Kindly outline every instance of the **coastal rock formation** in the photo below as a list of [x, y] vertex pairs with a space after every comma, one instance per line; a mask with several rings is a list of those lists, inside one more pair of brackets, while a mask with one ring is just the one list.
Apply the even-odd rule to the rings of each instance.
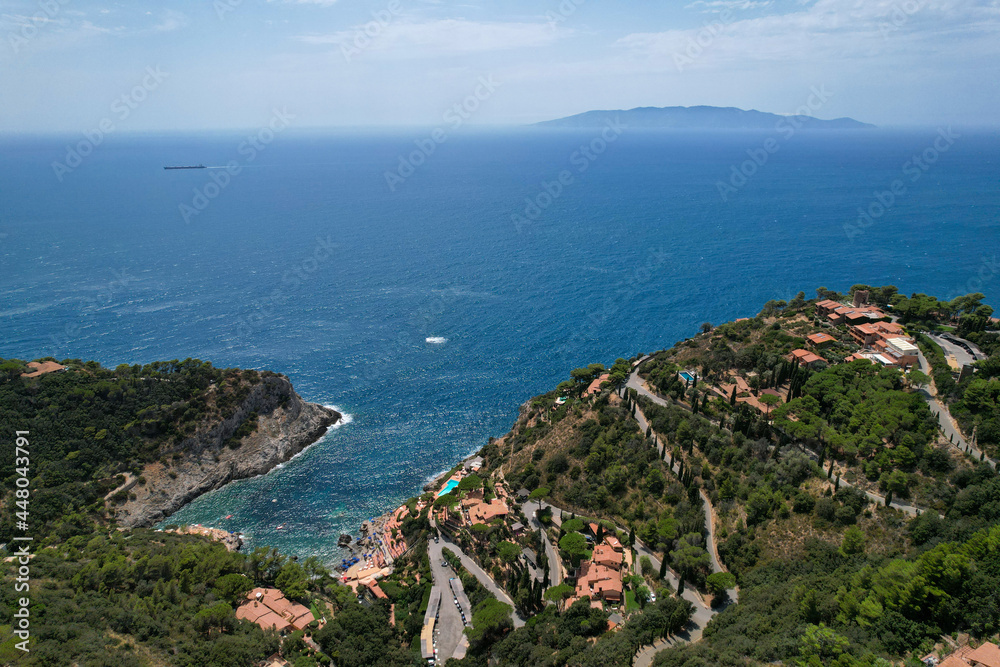
[[[286, 376], [269, 375], [256, 385], [232, 416], [186, 439], [156, 462], [146, 465], [142, 473], [146, 483], [132, 486], [128, 501], [110, 510], [120, 526], [128, 528], [149, 526], [162, 520], [202, 494], [219, 488], [231, 481], [263, 474], [291, 458], [319, 439], [329, 427], [341, 419], [341, 414], [322, 405], [305, 402], [295, 391]], [[232, 437], [244, 422], [255, 417], [257, 426], [254, 431], [237, 442]]]

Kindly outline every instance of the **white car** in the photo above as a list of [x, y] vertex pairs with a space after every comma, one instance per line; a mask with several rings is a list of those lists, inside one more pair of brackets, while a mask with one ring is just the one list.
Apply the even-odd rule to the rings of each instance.
[[649, 597], [649, 601], [655, 603], [656, 601], [656, 597], [655, 593], [651, 592], [650, 591]]

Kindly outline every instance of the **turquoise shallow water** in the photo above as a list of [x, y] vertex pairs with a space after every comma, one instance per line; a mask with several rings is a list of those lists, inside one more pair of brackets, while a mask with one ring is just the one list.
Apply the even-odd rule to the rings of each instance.
[[[266, 476], [240, 482], [197, 500], [169, 520], [244, 531], [251, 546], [267, 543], [295, 553], [339, 560], [336, 537], [416, 493], [426, 481], [508, 429], [524, 399], [553, 387], [576, 366], [666, 347], [711, 322], [751, 315], [768, 299], [865, 282], [948, 295], [979, 289], [995, 304], [1000, 300], [998, 249], [1000, 137], [965, 133], [913, 182], [905, 164], [932, 145], [938, 130], [795, 135], [724, 201], [718, 188], [763, 144], [763, 134], [625, 133], [580, 171], [579, 151], [595, 137], [589, 133], [517, 131], [455, 135], [392, 191], [384, 178], [426, 131], [364, 135], [282, 135], [247, 163], [237, 136], [111, 137], [60, 183], [51, 169], [72, 137], [0, 139], [0, 357], [94, 358], [107, 365], [199, 356], [221, 366], [267, 368], [287, 374], [305, 399], [336, 406], [352, 417], [314, 446]], [[166, 164], [222, 165], [243, 159], [241, 171], [216, 191], [209, 187], [221, 170], [163, 171]], [[854, 235], [846, 233], [894, 182], [905, 178], [905, 191]], [[193, 203], [197, 192], [216, 195], [187, 223], [178, 208]], [[532, 212], [526, 198], [538, 206], [538, 216], [516, 225], [511, 216]], [[573, 177], [561, 190], [555, 186], [564, 170]]]

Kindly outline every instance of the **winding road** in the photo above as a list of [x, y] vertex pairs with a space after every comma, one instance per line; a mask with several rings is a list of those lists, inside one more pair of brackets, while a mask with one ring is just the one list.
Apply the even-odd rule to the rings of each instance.
[[[957, 423], [951, 415], [947, 406], [938, 398], [936, 388], [931, 379], [931, 383], [927, 388], [921, 387], [919, 390], [931, 410], [938, 418], [939, 426], [943, 434], [948, 436], [950, 442], [956, 449], [971, 456], [973, 460], [978, 461], [982, 457], [987, 464], [996, 469], [998, 464], [998, 460], [983, 456], [983, 452], [974, 446], [970, 447]], [[921, 350], [918, 354], [920, 370], [929, 377], [933, 378], [932, 369]]]

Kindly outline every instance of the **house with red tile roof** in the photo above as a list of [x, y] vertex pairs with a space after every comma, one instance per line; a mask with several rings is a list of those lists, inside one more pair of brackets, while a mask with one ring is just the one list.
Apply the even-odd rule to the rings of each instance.
[[875, 341], [879, 340], [879, 331], [872, 323], [864, 323], [856, 326], [852, 326], [848, 328], [849, 333], [854, 340], [859, 346], [866, 347], [871, 347]]
[[373, 596], [377, 599], [387, 599], [387, 596], [376, 581], [372, 579], [367, 585], [367, 587], [370, 591]]
[[968, 654], [967, 659], [973, 667], [1000, 667], [1000, 647], [990, 642], [986, 642]]
[[842, 304], [833, 300], [826, 299], [818, 302], [816, 305], [816, 314], [821, 317], [826, 317], [838, 308], [844, 307]]
[[595, 395], [599, 393], [601, 384], [609, 379], [610, 375], [609, 373], [605, 373], [591, 382], [583, 394], [587, 396]]
[[621, 602], [623, 595], [623, 586], [620, 572], [612, 568], [589, 561], [584, 561], [579, 568], [577, 576], [576, 597], [581, 598], [588, 595], [592, 600], [602, 599], [611, 602]]
[[291, 630], [304, 630], [308, 624], [314, 620], [312, 612], [303, 605], [287, 600], [279, 589], [255, 588], [247, 594], [247, 601], [240, 605], [235, 614], [237, 618], [247, 620], [257, 624], [264, 630], [273, 629], [280, 634]]
[[509, 512], [509, 508], [503, 500], [495, 498], [488, 502], [480, 502], [468, 510], [470, 521], [473, 525], [478, 524], [486, 524], [497, 517], [506, 517]]
[[788, 358], [791, 361], [798, 360], [800, 365], [811, 366], [821, 363], [826, 363], [825, 359], [807, 350], [801, 348], [792, 351]]
[[593, 563], [616, 570], [620, 570], [623, 559], [622, 552], [615, 551], [613, 548], [605, 543], [602, 543], [594, 548], [591, 559]]
[[835, 342], [836, 338], [831, 335], [823, 332], [808, 335], [806, 338], [809, 344], [816, 348], [821, 348], [829, 345]]
[[947, 656], [939, 663], [937, 667], [1000, 667], [1000, 647], [990, 642], [986, 642], [977, 648], [969, 646], [964, 646]]

